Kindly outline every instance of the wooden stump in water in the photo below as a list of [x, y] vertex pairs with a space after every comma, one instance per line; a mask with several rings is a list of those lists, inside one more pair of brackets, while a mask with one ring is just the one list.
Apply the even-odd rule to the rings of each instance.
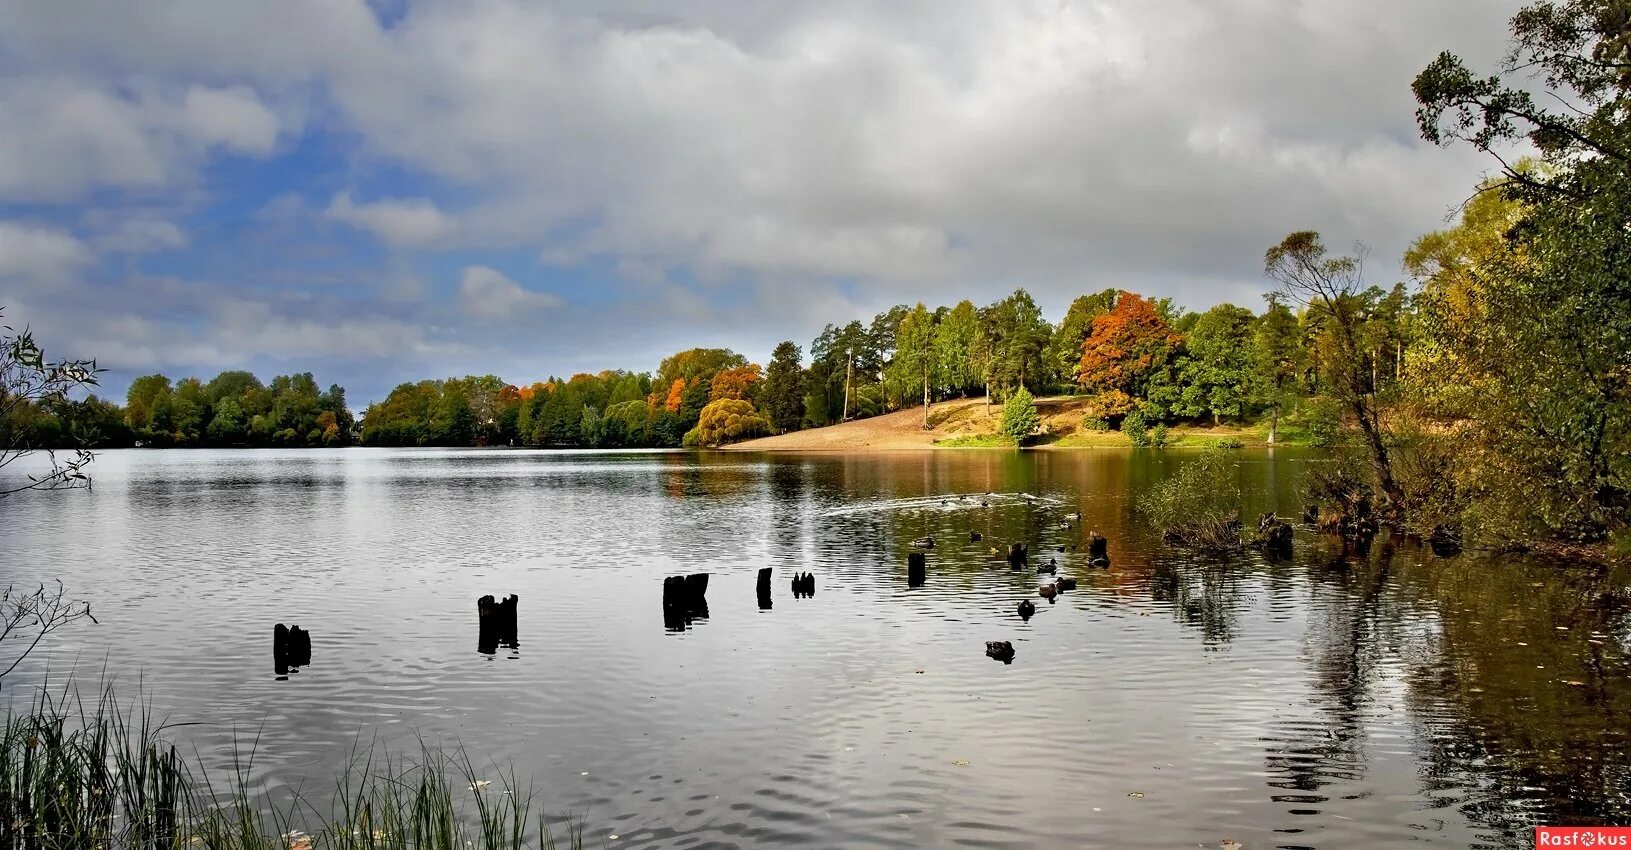
[[512, 594], [500, 602], [491, 595], [484, 595], [478, 599], [478, 651], [484, 654], [494, 654], [500, 645], [512, 648], [518, 647], [518, 624], [517, 619], [518, 595]]
[[1010, 545], [1007, 555], [1007, 559], [1010, 566], [1014, 569], [1020, 569], [1028, 564], [1028, 545], [1022, 542], [1017, 542]]
[[908, 572], [909, 586], [914, 587], [922, 585], [926, 580], [926, 553], [913, 551], [908, 554]]
[[299, 626], [287, 627], [279, 622], [274, 628], [273, 642], [274, 668], [277, 675], [286, 676], [291, 668], [299, 668], [309, 665], [311, 654], [310, 634]]
[[1107, 539], [1095, 531], [1090, 533], [1089, 544], [1089, 550], [1088, 554], [1090, 559], [1102, 559], [1108, 564], [1107, 545]]

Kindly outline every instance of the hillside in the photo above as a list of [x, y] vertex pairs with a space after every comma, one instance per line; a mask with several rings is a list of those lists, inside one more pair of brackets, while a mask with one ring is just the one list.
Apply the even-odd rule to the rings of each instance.
[[[945, 401], [931, 406], [930, 429], [924, 429], [922, 407], [915, 407], [871, 418], [742, 442], [726, 448], [741, 451], [871, 451], [932, 449], [947, 441], [967, 441], [996, 434], [1002, 406], [986, 406], [982, 398]], [[1084, 431], [1081, 427], [1085, 398], [1061, 396], [1041, 398], [1036, 401], [1044, 432], [1035, 448], [1129, 447], [1128, 438], [1117, 432]], [[1263, 434], [1259, 428], [1227, 426], [1216, 427], [1178, 426], [1171, 429], [1170, 445], [1204, 445], [1222, 439], [1236, 439], [1246, 444], [1263, 444]]]

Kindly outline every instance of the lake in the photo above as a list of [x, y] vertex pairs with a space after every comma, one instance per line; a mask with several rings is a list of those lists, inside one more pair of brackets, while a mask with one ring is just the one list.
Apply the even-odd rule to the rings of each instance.
[[[1528, 847], [1533, 823], [1631, 823], [1631, 696], [1627, 574], [1513, 557], [1437, 557], [1415, 545], [1378, 538], [1367, 556], [1345, 556], [1336, 541], [1299, 528], [1292, 559], [1206, 558], [1164, 547], [1133, 510], [1134, 497], [1186, 459], [1184, 451], [940, 452], [850, 455], [340, 449], [332, 451], [109, 451], [96, 459], [93, 491], [27, 495], [0, 502], [0, 580], [21, 584], [60, 578], [101, 620], [61, 631], [4, 684], [9, 702], [72, 671], [83, 689], [112, 678], [126, 697], [141, 693], [210, 768], [230, 767], [234, 750], [258, 739], [251, 779], [272, 796], [296, 786], [325, 795], [355, 746], [416, 751], [419, 739], [455, 745], [536, 781], [541, 806], [585, 818], [591, 847], [1212, 847], [1229, 837], [1249, 847]], [[1246, 511], [1300, 515], [1295, 478], [1317, 455], [1283, 449], [1239, 452]], [[518, 647], [478, 653], [476, 598], [519, 594]], [[1051, 604], [1038, 596], [1035, 570], [1013, 571], [989, 550], [1019, 539], [1080, 583]], [[711, 572], [706, 618], [664, 622], [663, 577]], [[282, 678], [272, 669], [271, 631], [281, 621], [312, 632], [312, 663]], [[934, 536], [923, 585], [908, 582], [911, 541]], [[1110, 538], [1110, 569], [1085, 566], [1088, 531]], [[788, 580], [803, 570], [815, 575], [816, 594], [795, 599]], [[769, 609], [754, 594], [758, 568], [775, 569]], [[986, 641], [1012, 641], [1012, 664], [986, 657]], [[1023, 598], [1039, 607], [1028, 622], [1015, 613]]]

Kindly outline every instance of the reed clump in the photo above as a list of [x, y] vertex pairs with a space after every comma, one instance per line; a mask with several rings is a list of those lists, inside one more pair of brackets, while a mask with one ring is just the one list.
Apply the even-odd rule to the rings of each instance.
[[148, 708], [122, 706], [106, 688], [95, 701], [84, 701], [73, 690], [54, 695], [44, 689], [27, 709], [7, 712], [0, 724], [0, 850], [462, 850], [550, 850], [582, 847], [582, 824], [568, 819], [559, 842], [548, 818], [534, 810], [532, 789], [520, 787], [513, 772], [494, 772], [486, 779], [462, 750], [447, 751], [422, 743], [416, 758], [395, 757], [377, 745], [353, 754], [349, 767], [323, 800], [300, 795], [278, 808], [252, 795], [247, 778], [252, 757], [238, 760], [229, 782], [216, 782], [202, 766], [185, 760], [166, 732], [175, 728], [158, 721]]
[[1229, 550], [1241, 547], [1239, 509], [1241, 496], [1237, 458], [1227, 449], [1213, 448], [1182, 464], [1175, 474], [1155, 484], [1139, 501], [1138, 506], [1169, 543], [1207, 550]]

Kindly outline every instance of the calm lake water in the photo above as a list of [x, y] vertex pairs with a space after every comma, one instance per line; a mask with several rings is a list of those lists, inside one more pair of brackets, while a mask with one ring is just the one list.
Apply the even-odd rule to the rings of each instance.
[[[1262, 847], [1528, 846], [1533, 823], [1631, 823], [1631, 625], [1625, 574], [1510, 558], [1437, 558], [1422, 548], [1378, 540], [1367, 558], [1345, 558], [1334, 542], [1300, 528], [1293, 560], [1208, 560], [1163, 547], [1132, 511], [1133, 497], [1183, 462], [1183, 451], [957, 452], [817, 456], [354, 449], [331, 451], [127, 451], [98, 456], [94, 491], [23, 496], [0, 503], [0, 581], [63, 580], [101, 619], [63, 632], [6, 683], [0, 701], [24, 699], [46, 674], [141, 690], [209, 766], [230, 766], [235, 743], [259, 738], [253, 779], [270, 794], [294, 785], [324, 794], [358, 742], [415, 751], [418, 738], [462, 745], [536, 780], [542, 806], [586, 818], [591, 847], [1214, 847], [1224, 838]], [[1300, 513], [1294, 483], [1310, 454], [1241, 451], [1248, 512]], [[1037, 596], [1035, 571], [1013, 573], [988, 548], [1020, 539], [1081, 583], [1051, 605]], [[664, 626], [662, 577], [710, 571], [708, 616], [679, 631]], [[519, 648], [477, 652], [477, 597], [519, 593]], [[281, 680], [271, 665], [271, 627], [280, 621], [311, 630], [313, 663]], [[924, 585], [909, 587], [905, 555], [917, 537], [935, 536]], [[1090, 528], [1110, 538], [1111, 569], [1088, 570], [1082, 550]], [[817, 594], [795, 600], [787, 582], [799, 570], [815, 574]], [[760, 609], [754, 575], [773, 566], [773, 608]], [[1012, 640], [1017, 655], [1008, 666], [984, 656], [988, 640]], [[943, 495], [993, 492], [989, 507]], [[1029, 597], [1040, 610], [1024, 623], [1014, 606]]]

